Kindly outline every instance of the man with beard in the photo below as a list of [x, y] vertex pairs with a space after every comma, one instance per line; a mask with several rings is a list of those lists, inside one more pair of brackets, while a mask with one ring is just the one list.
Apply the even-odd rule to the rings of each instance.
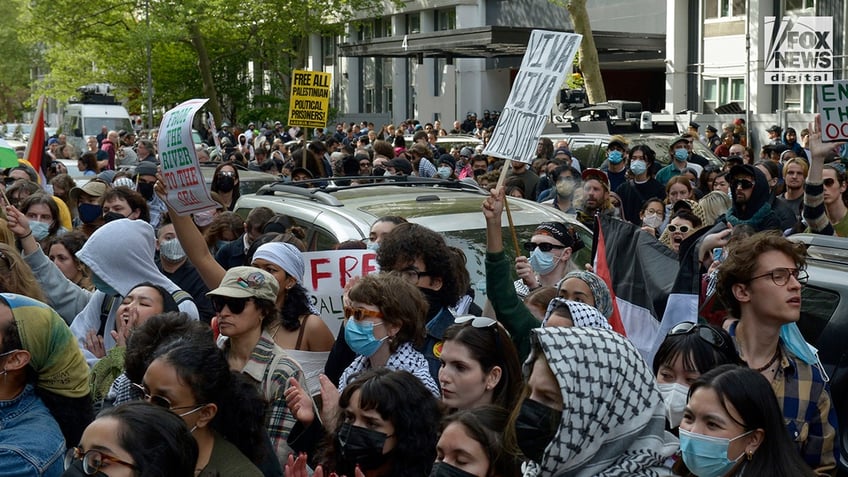
[[581, 175], [583, 180], [583, 199], [577, 210], [577, 219], [591, 230], [594, 231], [595, 223], [595, 215], [601, 213], [614, 216], [616, 209], [611, 206], [609, 198], [609, 181], [605, 173], [598, 169], [590, 168], [583, 171]]
[[783, 173], [786, 190], [778, 199], [789, 207], [795, 214], [797, 222], [801, 220], [801, 210], [803, 206], [804, 192], [804, 185], [808, 170], [807, 164], [803, 159], [797, 158], [792, 158], [783, 166]]
[[[454, 316], [448, 308], [455, 305], [468, 289], [470, 282], [461, 251], [448, 246], [441, 234], [418, 224], [406, 223], [399, 225], [381, 240], [377, 258], [381, 272], [397, 272], [420, 289], [429, 303], [424, 325], [426, 333], [423, 346], [417, 348], [428, 360], [431, 374], [438, 383], [438, 374], [441, 364], [439, 358], [445, 330], [454, 323]], [[345, 340], [343, 327], [339, 333], [327, 362], [325, 373], [331, 380], [337, 382], [342, 372], [355, 357]]]
[[[528, 195], [533, 195], [537, 188], [540, 178], [528, 163], [519, 161], [511, 161], [511, 169], [508, 173], [507, 178], [514, 177], [520, 178], [524, 185], [524, 190]], [[535, 201], [535, 196], [531, 198]]]

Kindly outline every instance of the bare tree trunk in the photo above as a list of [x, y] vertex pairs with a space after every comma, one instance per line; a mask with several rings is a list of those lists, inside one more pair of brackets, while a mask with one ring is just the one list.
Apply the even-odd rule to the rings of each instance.
[[575, 32], [584, 35], [579, 50], [579, 65], [583, 75], [585, 88], [590, 103], [595, 104], [606, 101], [605, 89], [599, 66], [599, 60], [586, 7], [586, 0], [569, 0], [566, 4], [566, 8], [570, 15]]
[[219, 128], [222, 123], [222, 114], [214, 81], [211, 69], [211, 63], [205, 43], [205, 40], [197, 24], [190, 24], [189, 31], [191, 42], [198, 56], [198, 64], [203, 85], [203, 91], [209, 100], [206, 105], [212, 113], [216, 124]]

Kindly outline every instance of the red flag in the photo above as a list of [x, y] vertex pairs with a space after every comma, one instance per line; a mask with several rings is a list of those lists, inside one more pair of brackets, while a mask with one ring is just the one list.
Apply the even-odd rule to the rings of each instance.
[[605, 243], [602, 226], [596, 217], [596, 230], [597, 250], [595, 255], [594, 268], [595, 274], [599, 276], [608, 287], [611, 297], [613, 308], [612, 314], [608, 319], [613, 330], [625, 336], [627, 336], [621, 317], [612, 283], [610, 270], [608, 266]]
[[41, 179], [42, 184], [46, 183], [46, 179], [44, 176], [42, 166], [43, 162], [45, 138], [45, 127], [43, 103], [43, 97], [38, 100], [36, 114], [29, 142], [26, 149], [25, 158], [35, 170], [38, 175]]

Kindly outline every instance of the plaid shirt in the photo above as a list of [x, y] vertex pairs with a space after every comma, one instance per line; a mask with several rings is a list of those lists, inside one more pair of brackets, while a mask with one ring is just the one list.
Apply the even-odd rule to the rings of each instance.
[[797, 358], [781, 343], [782, 360], [772, 385], [783, 412], [785, 422], [791, 437], [798, 447], [803, 458], [819, 476], [832, 476], [836, 469], [837, 450], [835, 446], [835, 440], [838, 424], [836, 413], [831, 401], [829, 387], [818, 368], [810, 365]]
[[419, 160], [418, 173], [419, 177], [429, 178], [437, 176], [437, 170], [431, 161], [424, 157]]
[[[284, 464], [288, 456], [292, 451], [287, 442], [287, 438], [297, 421], [287, 407], [284, 393], [288, 386], [288, 378], [295, 377], [306, 390], [306, 385], [304, 373], [299, 364], [288, 356], [283, 349], [276, 345], [271, 335], [264, 331], [261, 336], [242, 372], [252, 379], [267, 403], [266, 416], [266, 427], [279, 461]], [[230, 342], [227, 342], [224, 349], [228, 351]]]

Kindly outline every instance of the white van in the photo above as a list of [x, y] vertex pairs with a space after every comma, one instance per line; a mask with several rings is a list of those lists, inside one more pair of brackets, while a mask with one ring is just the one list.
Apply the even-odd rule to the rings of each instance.
[[90, 85], [77, 89], [84, 94], [82, 102], [70, 103], [64, 108], [62, 132], [67, 136], [67, 140], [82, 152], [86, 151], [85, 137], [96, 136], [101, 133], [101, 129], [105, 126], [107, 130], [132, 130], [132, 125], [130, 117], [126, 109], [112, 97], [108, 95], [109, 88], [104, 85]]

